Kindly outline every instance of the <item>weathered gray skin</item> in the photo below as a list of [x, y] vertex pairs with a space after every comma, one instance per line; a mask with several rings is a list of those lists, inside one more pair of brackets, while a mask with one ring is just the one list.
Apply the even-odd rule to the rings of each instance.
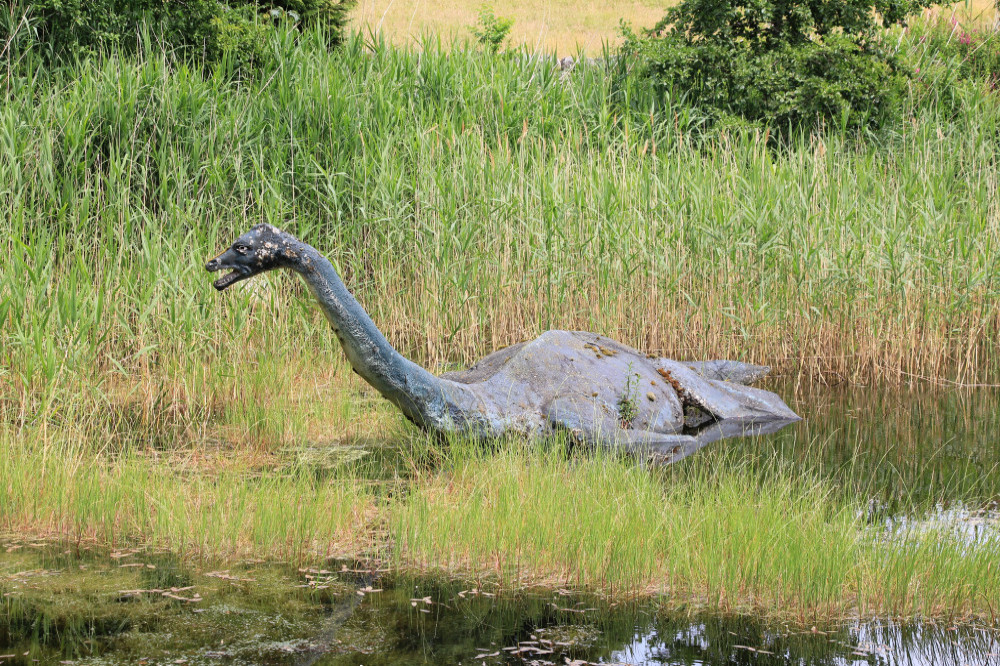
[[270, 225], [258, 225], [243, 235], [227, 250], [207, 263], [207, 271], [232, 270], [213, 284], [220, 291], [242, 280], [271, 269], [288, 268], [302, 275], [321, 305], [353, 369], [421, 428], [431, 431], [493, 438], [514, 434], [536, 439], [563, 431], [579, 442], [662, 454], [674, 461], [721, 437], [771, 431], [799, 418], [776, 394], [744, 385], [761, 379], [770, 369], [726, 360], [688, 363], [650, 356], [596, 333], [550, 330], [534, 340], [520, 343], [489, 355], [470, 369], [436, 376], [396, 352], [343, 283], [329, 261], [310, 246]]

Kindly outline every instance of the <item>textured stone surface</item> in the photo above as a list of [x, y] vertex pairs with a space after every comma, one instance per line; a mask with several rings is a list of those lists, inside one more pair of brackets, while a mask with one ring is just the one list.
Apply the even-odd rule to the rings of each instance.
[[646, 355], [619, 342], [594, 333], [571, 331], [549, 331], [532, 341], [521, 343], [491, 354], [467, 370], [442, 374], [441, 379], [461, 386], [457, 391], [445, 384], [446, 394], [472, 395], [475, 402], [463, 406], [464, 411], [479, 415], [461, 430], [485, 426], [485, 434], [495, 436], [515, 431], [529, 436], [547, 436], [563, 430], [582, 442], [662, 453], [678, 453], [723, 437], [773, 430], [799, 418], [776, 394], [742, 384], [763, 378], [768, 368], [728, 361], [685, 363]]

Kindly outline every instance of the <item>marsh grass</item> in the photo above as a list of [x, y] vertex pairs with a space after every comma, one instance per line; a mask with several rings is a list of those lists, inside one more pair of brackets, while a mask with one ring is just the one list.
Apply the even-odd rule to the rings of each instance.
[[[724, 608], [760, 605], [775, 612], [837, 614], [857, 606], [871, 612], [986, 613], [996, 606], [995, 542], [967, 546], [924, 534], [912, 545], [883, 543], [858, 521], [860, 495], [837, 494], [818, 472], [749, 474], [738, 464], [655, 473], [609, 456], [565, 458], [559, 451], [493, 447], [489, 455], [424, 440], [352, 373], [302, 283], [285, 274], [260, 278], [220, 297], [211, 288], [202, 264], [247, 227], [265, 221], [287, 228], [328, 254], [379, 326], [402, 351], [433, 368], [462, 363], [550, 328], [595, 330], [652, 352], [683, 359], [727, 357], [770, 364], [792, 381], [988, 383], [998, 376], [996, 127], [1000, 108], [984, 84], [914, 87], [908, 122], [883, 136], [855, 137], [831, 131], [777, 148], [763, 134], [700, 134], [700, 119], [676, 100], [664, 109], [641, 97], [621, 106], [605, 70], [583, 66], [566, 81], [546, 62], [452, 50], [430, 40], [415, 50], [355, 40], [331, 54], [312, 35], [275, 40], [275, 66], [247, 81], [146, 49], [135, 61], [110, 55], [54, 70], [6, 62], [0, 137], [0, 528], [105, 543], [149, 542], [197, 556], [262, 555], [300, 560], [333, 554], [384, 557], [399, 566], [503, 577], [503, 581], [555, 581], [621, 594], [662, 593]], [[310, 444], [371, 442], [403, 439], [412, 452], [383, 473], [367, 458], [320, 472], [286, 452]]]
[[[681, 105], [650, 113], [650, 100], [634, 99], [624, 111], [604, 70], [586, 66], [564, 81], [548, 63], [450, 50], [430, 40], [417, 52], [354, 39], [342, 51], [327, 53], [313, 36], [274, 41], [278, 66], [242, 83], [152, 51], [133, 61], [112, 56], [53, 71], [8, 62], [9, 91], [0, 112], [0, 247], [7, 257], [0, 267], [0, 420], [20, 426], [57, 422], [114, 436], [122, 418], [146, 422], [150, 440], [181, 431], [188, 442], [219, 424], [236, 427], [258, 442], [295, 438], [315, 419], [269, 419], [277, 410], [294, 415], [318, 393], [357, 392], [328, 328], [301, 284], [289, 275], [268, 276], [220, 297], [210, 287], [202, 263], [244, 229], [262, 221], [284, 226], [328, 253], [386, 335], [405, 353], [434, 368], [463, 363], [551, 328], [596, 330], [645, 350], [678, 358], [728, 357], [771, 364], [777, 372], [800, 380], [977, 383], [995, 382], [998, 361], [997, 239], [996, 98], [977, 85], [949, 84], [947, 99], [933, 83], [915, 87], [911, 121], [882, 137], [859, 138], [828, 132], [776, 149], [757, 133], [698, 136], [699, 119]], [[340, 428], [350, 408], [342, 401], [328, 427]]]
[[666, 604], [799, 617], [843, 617], [852, 615], [955, 616], [978, 613], [994, 620], [1000, 592], [1000, 575], [990, 561], [1000, 553], [1000, 541], [994, 536], [973, 543], [948, 529], [907, 532], [892, 538], [879, 527], [865, 524], [862, 502], [847, 500], [811, 471], [777, 465], [749, 466], [744, 458], [709, 456], [656, 474], [636, 466], [632, 460], [598, 456], [584, 460], [507, 449], [498, 455], [456, 457], [451, 468], [416, 486], [392, 520], [398, 561], [410, 566], [454, 575], [483, 576], [514, 589], [533, 584], [592, 589], [618, 598], [655, 593]]
[[1000, 574], [994, 565], [1000, 550], [997, 534], [971, 541], [950, 528], [891, 530], [865, 522], [863, 500], [843, 495], [812, 471], [784, 464], [750, 465], [745, 456], [709, 455], [668, 469], [650, 470], [608, 453], [567, 454], [565, 447], [499, 443], [491, 448], [467, 442], [417, 447], [407, 476], [373, 480], [363, 459], [322, 471], [306, 464], [224, 456], [217, 460], [165, 460], [134, 452], [96, 457], [86, 449], [50, 446], [32, 450], [5, 440], [0, 443], [0, 532], [92, 546], [166, 548], [186, 559], [213, 561], [262, 557], [301, 564], [321, 563], [327, 558], [370, 560], [403, 573], [417, 572], [469, 578], [509, 592], [539, 585], [591, 591], [616, 599], [656, 596], [664, 605], [755, 613], [803, 620], [854, 616], [951, 617], [975, 615], [993, 620], [1000, 596]]
[[183, 556], [204, 558], [261, 556], [296, 559], [341, 555], [374, 556], [375, 538], [371, 529], [376, 505], [372, 491], [362, 483], [338, 483], [319, 478], [309, 469], [263, 467], [251, 459], [219, 461], [210, 469], [194, 460], [185, 465], [129, 451], [113, 456], [96, 456], [86, 448], [67, 446], [44, 446], [34, 449], [6, 439], [0, 440], [3, 457], [0, 469], [0, 520], [6, 533], [49, 535], [72, 542], [97, 543], [113, 547], [141, 544], [167, 548]]

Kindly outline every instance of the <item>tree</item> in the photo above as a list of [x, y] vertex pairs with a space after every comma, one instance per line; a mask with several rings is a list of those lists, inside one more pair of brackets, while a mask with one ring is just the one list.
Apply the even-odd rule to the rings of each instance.
[[348, 12], [356, 0], [188, 0], [184, 2], [173, 0], [14, 0], [13, 16], [24, 16], [31, 29], [31, 46], [42, 48], [48, 57], [53, 58], [100, 52], [109, 48], [133, 49], [144, 25], [168, 46], [186, 48], [211, 62], [230, 55], [245, 66], [252, 66], [262, 55], [264, 38], [270, 30], [283, 23], [301, 27], [322, 26], [328, 33], [332, 45], [342, 40]]
[[669, 10], [661, 22], [641, 36], [627, 31], [623, 54], [633, 65], [630, 75], [661, 95], [682, 97], [718, 123], [747, 122], [780, 130], [811, 129], [828, 122], [844, 129], [879, 126], [897, 114], [908, 71], [883, 42], [884, 28], [903, 23], [912, 12], [931, 3], [927, 0], [685, 0]]

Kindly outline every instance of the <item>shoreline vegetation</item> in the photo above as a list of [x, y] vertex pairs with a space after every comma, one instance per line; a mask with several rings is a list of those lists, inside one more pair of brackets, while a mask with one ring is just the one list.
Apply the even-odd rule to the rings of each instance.
[[[15, 409], [78, 381], [92, 386], [125, 378], [134, 386], [239, 363], [263, 344], [334, 356], [326, 325], [296, 281], [271, 277], [226, 300], [205, 289], [202, 261], [248, 227], [265, 221], [286, 228], [330, 255], [357, 296], [396, 347], [429, 368], [463, 364], [552, 328], [599, 331], [645, 351], [675, 358], [729, 358], [771, 365], [778, 375], [809, 381], [900, 384], [923, 381], [952, 386], [996, 384], [1000, 373], [996, 143], [992, 134], [1000, 109], [985, 82], [914, 82], [908, 122], [873, 137], [828, 132], [791, 138], [787, 147], [771, 148], [766, 133], [731, 131], [699, 136], [700, 119], [683, 108], [656, 111], [670, 122], [619, 109], [609, 76], [601, 67], [585, 67], [566, 80], [552, 64], [428, 46], [420, 53], [381, 44], [371, 56], [360, 38], [329, 54], [305, 35], [299, 44], [285, 42], [275, 70], [238, 85], [153, 52], [135, 61], [112, 57], [56, 70], [8, 71], [10, 96], [2, 111], [3, 228], [9, 260], [3, 267], [0, 318], [7, 333], [2, 381]], [[947, 77], [951, 65], [917, 53], [928, 76]]]
[[[203, 262], [242, 231], [262, 221], [286, 228], [326, 253], [394, 346], [428, 367], [446, 369], [553, 328], [595, 330], [647, 351], [680, 359], [725, 357], [771, 365], [788, 387], [813, 383], [966, 388], [1000, 381], [1000, 238], [996, 135], [1000, 105], [987, 80], [954, 81], [956, 65], [913, 34], [900, 35], [900, 49], [919, 67], [902, 124], [874, 135], [827, 130], [776, 146], [766, 132], [702, 130], [702, 119], [677, 100], [666, 110], [636, 99], [623, 107], [605, 69], [585, 66], [566, 76], [550, 63], [448, 48], [429, 40], [416, 50], [352, 37], [333, 53], [313, 34], [275, 39], [273, 61], [255, 78], [202, 69], [155, 48], [48, 69], [6, 62], [0, 118], [0, 330], [0, 531], [119, 546], [149, 543], [195, 557], [372, 558], [403, 569], [495, 578], [505, 584], [567, 584], [612, 596], [657, 595], [667, 602], [793, 616], [995, 617], [1000, 604], [1000, 540], [970, 543], [943, 529], [919, 530], [893, 541], [864, 523], [865, 492], [844, 492], [819, 475], [774, 464], [751, 474], [745, 459], [702, 454], [676, 468], [655, 471], [608, 454], [566, 456], [561, 449], [502, 443], [487, 452], [464, 442], [433, 443], [419, 435], [353, 375], [304, 285], [284, 275], [258, 279], [220, 298], [211, 287]], [[346, 459], [319, 466], [301, 458], [317, 442]], [[372, 444], [388, 440], [402, 450], [375, 464]]]
[[776, 464], [756, 469], [732, 455], [708, 455], [677, 469], [650, 471], [628, 459], [603, 454], [567, 457], [558, 446], [549, 450], [508, 444], [494, 451], [456, 442], [443, 454], [429, 441], [422, 452], [437, 461], [429, 466], [415, 453], [405, 462], [417, 470], [411, 478], [369, 478], [372, 465], [349, 463], [324, 474], [298, 460], [271, 467], [242, 461], [211, 472], [208, 465], [167, 464], [156, 454], [128, 451], [113, 457], [55, 446], [30, 450], [7, 441], [0, 443], [0, 533], [86, 546], [164, 548], [189, 560], [213, 562], [263, 557], [305, 566], [350, 559], [399, 572], [466, 578], [509, 592], [529, 587], [567, 588], [620, 599], [653, 597], [665, 606], [748, 612], [775, 619], [913, 617], [981, 618], [993, 623], [1000, 592], [1000, 541], [995, 534], [973, 541], [947, 524], [928, 523], [895, 532], [865, 521], [865, 505], [810, 472]]

